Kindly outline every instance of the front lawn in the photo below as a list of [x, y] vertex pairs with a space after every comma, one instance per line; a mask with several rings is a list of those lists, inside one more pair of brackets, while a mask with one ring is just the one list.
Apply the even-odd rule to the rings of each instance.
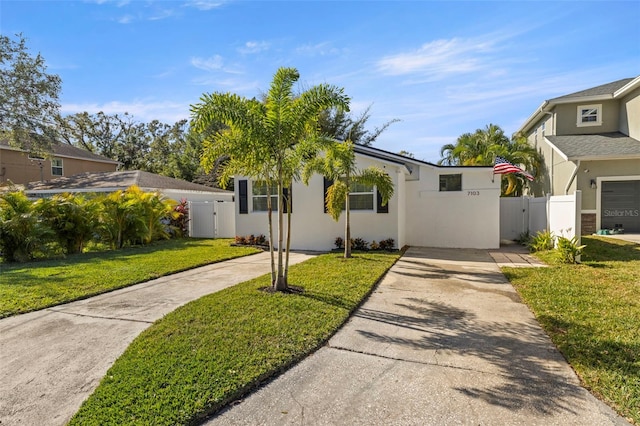
[[399, 257], [397, 253], [359, 253], [347, 261], [338, 253], [319, 256], [290, 268], [289, 284], [304, 288], [302, 293], [287, 294], [266, 292], [260, 289], [269, 286], [269, 276], [264, 276], [212, 294], [190, 303], [167, 315], [141, 334], [115, 363], [100, 384], [71, 421], [71, 425], [146, 424], [163, 425], [190, 424], [219, 409], [295, 363], [322, 345], [346, 320], [384, 274]]
[[[640, 245], [602, 237], [583, 237], [583, 242], [586, 246], [581, 265], [554, 265], [547, 268], [502, 268], [505, 274], [513, 284], [551, 338], [578, 374], [586, 388], [613, 407], [623, 416], [640, 425]], [[544, 253], [539, 256], [548, 263], [551, 257]]]
[[11, 264], [0, 262], [0, 318], [36, 310], [88, 297], [195, 267], [230, 259], [258, 252], [256, 249], [247, 247], [230, 247], [232, 240], [226, 239], [209, 240], [201, 239], [175, 239], [162, 241], [145, 246], [130, 247], [126, 249], [75, 255], [62, 259]]

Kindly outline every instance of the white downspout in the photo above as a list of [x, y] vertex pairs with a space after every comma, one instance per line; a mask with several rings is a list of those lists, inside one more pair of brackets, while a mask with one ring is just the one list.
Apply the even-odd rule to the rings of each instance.
[[576, 166], [574, 171], [571, 176], [565, 188], [565, 195], [568, 195], [569, 191], [569, 188], [575, 179], [578, 172], [580, 166], [581, 160], [577, 160]]

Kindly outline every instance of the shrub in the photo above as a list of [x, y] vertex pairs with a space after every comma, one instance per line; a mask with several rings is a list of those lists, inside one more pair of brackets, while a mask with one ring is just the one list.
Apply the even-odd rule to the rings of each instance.
[[344, 247], [344, 242], [343, 238], [339, 237], [337, 237], [334, 241], [334, 245], [335, 245], [337, 249], [343, 249]]
[[189, 213], [188, 204], [187, 200], [183, 198], [174, 208], [174, 212], [178, 214], [170, 219], [170, 227], [175, 237], [183, 237], [188, 235], [188, 223], [190, 220]]
[[391, 238], [389, 238], [381, 241], [379, 242], [380, 250], [390, 251], [393, 251], [395, 244], [395, 240]]
[[246, 237], [242, 236], [236, 236], [235, 239], [235, 243], [238, 244], [242, 245], [246, 245], [247, 243]]
[[526, 246], [528, 246], [529, 243], [531, 239], [531, 236], [529, 230], [526, 231], [521, 233], [518, 236], [515, 241], [519, 244]]
[[535, 236], [530, 239], [527, 245], [532, 253], [533, 252], [552, 250], [554, 247], [554, 241], [555, 239], [553, 233], [546, 231], [538, 231]]
[[370, 250], [379, 250], [380, 248], [379, 244], [378, 244], [374, 239], [370, 245]]
[[583, 245], [578, 245], [578, 237], [576, 236], [570, 239], [563, 236], [557, 238], [556, 256], [558, 261], [562, 263], [571, 264], [578, 263], [578, 258], [582, 253], [583, 249], [587, 246]]
[[361, 238], [355, 238], [352, 242], [352, 249], [356, 250], [365, 251], [368, 249], [369, 245], [367, 241]]
[[38, 200], [35, 204], [36, 210], [42, 219], [52, 230], [55, 234], [58, 243], [62, 249], [66, 254], [73, 254], [82, 252], [86, 243], [92, 239], [97, 222], [97, 210], [99, 206], [95, 202], [80, 195], [67, 194], [54, 195], [52, 198]]
[[23, 192], [16, 191], [0, 194], [0, 250], [3, 254], [4, 260], [8, 262], [25, 261], [32, 259], [37, 251], [46, 250], [46, 245], [54, 236], [53, 232], [40, 218], [33, 202], [29, 200]]

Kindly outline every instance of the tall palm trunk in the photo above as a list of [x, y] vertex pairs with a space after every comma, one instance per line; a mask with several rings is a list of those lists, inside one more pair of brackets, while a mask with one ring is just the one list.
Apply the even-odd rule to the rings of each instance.
[[[276, 279], [272, 286], [275, 291], [285, 291], [287, 288], [287, 283], [284, 274], [283, 260], [284, 240], [284, 229], [283, 196], [283, 178], [281, 173], [278, 179], [278, 232], [278, 259]], [[283, 169], [282, 168], [281, 164], [279, 164], [279, 170]]]
[[346, 183], [347, 189], [345, 203], [345, 243], [344, 241], [345, 247], [344, 258], [352, 258], [351, 249], [351, 242], [350, 219], [350, 196], [349, 198], [350, 190], [349, 192], [350, 185], [349, 176], [347, 173], [346, 179]]
[[269, 239], [270, 264], [271, 266], [271, 282], [274, 283], [276, 275], [275, 260], [273, 243], [273, 226], [272, 213], [271, 186], [269, 183], [266, 184], [267, 196], [268, 227]]
[[291, 240], [290, 235], [291, 237], [291, 209], [292, 205], [291, 201], [292, 181], [289, 184], [286, 202], [287, 208], [287, 226], [286, 249], [285, 265], [284, 274], [284, 278], [288, 286], [289, 257]]

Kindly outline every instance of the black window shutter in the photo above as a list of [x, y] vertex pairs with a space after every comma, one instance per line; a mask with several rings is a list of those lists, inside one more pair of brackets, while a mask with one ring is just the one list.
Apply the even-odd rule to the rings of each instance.
[[388, 213], [389, 211], [389, 203], [383, 206], [382, 203], [382, 197], [379, 191], [376, 190], [377, 201], [376, 212], [379, 213]]
[[239, 186], [238, 190], [239, 192], [239, 214], [248, 214], [248, 197], [247, 184], [247, 180], [241, 180], [238, 182]]
[[289, 199], [291, 199], [291, 213], [293, 212], [292, 195], [292, 191], [288, 188], [284, 187], [286, 188], [283, 188], [283, 198], [284, 204], [283, 209], [283, 213], [288, 213], [288, 209]]
[[324, 213], [326, 213], [328, 212], [326, 204], [328, 188], [332, 185], [333, 185], [333, 180], [323, 177], [324, 183], [324, 194], [323, 201]]

